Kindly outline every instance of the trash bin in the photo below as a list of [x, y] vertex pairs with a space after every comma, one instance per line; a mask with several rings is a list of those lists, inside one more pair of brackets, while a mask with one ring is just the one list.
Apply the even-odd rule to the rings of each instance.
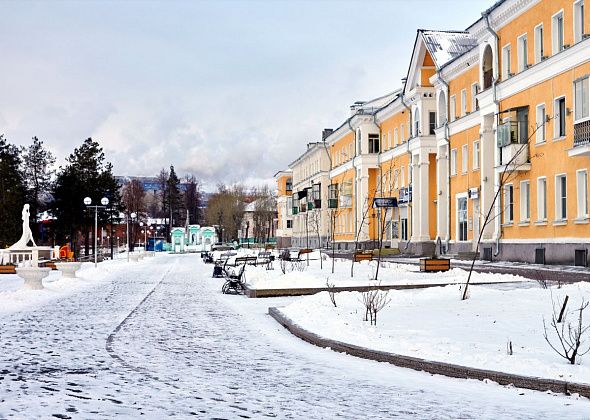
[[213, 277], [216, 278], [223, 277], [223, 271], [221, 266], [215, 266], [213, 270]]

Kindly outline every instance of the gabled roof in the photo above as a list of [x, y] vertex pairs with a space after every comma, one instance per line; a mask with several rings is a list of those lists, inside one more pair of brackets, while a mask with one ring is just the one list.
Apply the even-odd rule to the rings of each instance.
[[427, 50], [433, 59], [438, 70], [457, 57], [469, 51], [477, 46], [477, 41], [472, 35], [467, 32], [461, 31], [445, 31], [419, 30]]
[[430, 56], [437, 70], [439, 70], [447, 64], [463, 54], [477, 47], [477, 41], [470, 33], [463, 31], [441, 31], [418, 29], [416, 38], [405, 84], [404, 91], [410, 90], [414, 88], [420, 80], [420, 74], [419, 70], [423, 64], [425, 57]]

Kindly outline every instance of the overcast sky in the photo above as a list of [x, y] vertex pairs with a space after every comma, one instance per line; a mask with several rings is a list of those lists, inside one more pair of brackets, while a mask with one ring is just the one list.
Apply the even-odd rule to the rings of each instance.
[[102, 1], [55, 2], [5, 1], [0, 3], [0, 130], [12, 143], [28, 144], [32, 136], [39, 136], [61, 161], [88, 136], [102, 144], [118, 175], [152, 175], [173, 163], [179, 175], [194, 173], [210, 190], [218, 181], [257, 184], [268, 180], [305, 150], [306, 142], [321, 140], [321, 129], [340, 125], [349, 113], [348, 108], [354, 101], [370, 99], [397, 89], [408, 67], [417, 28], [465, 30], [495, 0], [377, 1], [213, 1]]

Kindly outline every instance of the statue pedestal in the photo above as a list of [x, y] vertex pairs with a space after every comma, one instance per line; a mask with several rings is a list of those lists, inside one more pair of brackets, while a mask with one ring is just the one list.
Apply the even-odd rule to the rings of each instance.
[[55, 265], [58, 270], [62, 273], [62, 277], [67, 278], [76, 278], [76, 273], [81, 267], [81, 263], [79, 262], [56, 262]]
[[24, 285], [25, 288], [38, 290], [44, 288], [41, 280], [48, 276], [51, 270], [50, 268], [28, 267], [17, 267], [16, 272], [19, 277], [23, 278], [25, 282]]
[[129, 254], [130, 260], [133, 262], [138, 262], [139, 260], [139, 254], [133, 252]]

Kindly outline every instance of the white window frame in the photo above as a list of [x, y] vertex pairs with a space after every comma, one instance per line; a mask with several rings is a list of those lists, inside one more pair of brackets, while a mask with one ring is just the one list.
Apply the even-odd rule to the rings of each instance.
[[589, 217], [588, 185], [588, 169], [581, 169], [576, 171], [576, 179], [577, 201], [577, 218], [581, 220], [587, 220]]
[[465, 200], [466, 206], [465, 211], [465, 215], [466, 219], [465, 223], [467, 223], [467, 232], [469, 229], [469, 201], [467, 193], [461, 193], [456, 195], [456, 210], [455, 214], [456, 220], [456, 238], [457, 242], [468, 242], [468, 232], [464, 240], [460, 240], [460, 209], [459, 204], [460, 200]]
[[451, 172], [450, 175], [453, 176], [457, 175], [457, 149], [455, 148], [456, 149], [451, 149], [450, 158], [450, 168]]
[[504, 45], [502, 49], [502, 79], [505, 80], [509, 78], [512, 73], [511, 72], [511, 46], [509, 42], [508, 44]]
[[521, 223], [526, 223], [530, 222], [530, 180], [524, 180], [520, 182], [520, 208], [519, 215]]
[[392, 146], [391, 130], [388, 130], [387, 135], [387, 147], [389, 150]]
[[462, 174], [463, 174], [467, 173], [468, 169], [468, 145], [466, 144], [462, 146], [462, 165], [461, 170], [462, 168]]
[[[565, 118], [567, 118], [567, 104], [566, 97], [567, 96], [564, 95], [554, 98], [553, 103], [553, 114], [554, 120], [553, 118], [554, 124], [553, 122], [554, 129], [553, 136], [554, 140], [563, 138], [568, 133], [565, 129], [562, 137], [559, 132], [561, 127], [560, 120], [558, 116], [558, 101], [564, 98], [564, 109], [566, 113]], [[564, 123], [567, 129], [567, 123], [566, 119]]]
[[[564, 14], [564, 10], [562, 9], [554, 14], [551, 19], [552, 27], [552, 54], [554, 55], [564, 50], [565, 42], [565, 31]], [[558, 40], [559, 31], [557, 24], [559, 16], [561, 19], [561, 34], [563, 39], [561, 41], [561, 46], [559, 38]]]
[[585, 8], [584, 0], [578, 0], [573, 3], [573, 34], [574, 44], [582, 41], [585, 29], [584, 14], [584, 6]]
[[[555, 175], [555, 221], [567, 221], [567, 175], [564, 173]], [[566, 187], [565, 191], [562, 190], [562, 186], [560, 180], [561, 178], [565, 178], [565, 185]], [[565, 199], [565, 213], [564, 211], [563, 201]]]
[[476, 112], [478, 109], [477, 99], [476, 96], [478, 95], [479, 91], [479, 84], [476, 82], [471, 85], [471, 112]]
[[472, 161], [473, 169], [474, 171], [479, 169], [480, 167], [481, 151], [480, 146], [481, 148], [481, 144], [479, 140], [477, 140], [473, 142], [473, 163]]
[[404, 134], [405, 128], [404, 124], [401, 124], [400, 127], [400, 137], [401, 141], [400, 144], [406, 141], [405, 140]]
[[544, 176], [537, 178], [537, 222], [547, 222], [547, 178]]
[[529, 65], [528, 58], [528, 37], [526, 32], [517, 38], [517, 47], [518, 71], [521, 72], [527, 69]]
[[[573, 94], [574, 100], [574, 123], [585, 121], [590, 118], [590, 76], [586, 75], [586, 76], [580, 78], [574, 81], [573, 91], [574, 95]], [[586, 116], [582, 116], [578, 118], [578, 104], [576, 86], [577, 82], [583, 83], [584, 80], [586, 80], [586, 101], [585, 99], [586, 105], [586, 110], [587, 114]]]
[[400, 183], [401, 187], [405, 187], [405, 172], [404, 167], [401, 167], [400, 170]]
[[394, 129], [394, 147], [398, 145], [399, 143], [399, 131], [397, 127], [395, 128]]
[[544, 26], [542, 23], [535, 26], [534, 31], [534, 56], [535, 64], [540, 63], [543, 59], [545, 51], [544, 44], [544, 36], [545, 38], [544, 30]]
[[[547, 125], [546, 120], [547, 115], [546, 111], [546, 107], [545, 103], [536, 105], [536, 144], [542, 144], [546, 142]], [[542, 116], [541, 113], [541, 109], [542, 111]]]
[[461, 103], [460, 116], [463, 117], [466, 115], [467, 111], [467, 93], [466, 89], [462, 89], [461, 92]]
[[[503, 199], [503, 220], [504, 224], [513, 224], [514, 220], [514, 187], [512, 183], [504, 184]], [[513, 194], [510, 202], [510, 196], [509, 191]], [[508, 211], [511, 207], [512, 211]]]
[[450, 118], [449, 121], [452, 122], [456, 120], [456, 95], [452, 95], [450, 98], [449, 107]]

